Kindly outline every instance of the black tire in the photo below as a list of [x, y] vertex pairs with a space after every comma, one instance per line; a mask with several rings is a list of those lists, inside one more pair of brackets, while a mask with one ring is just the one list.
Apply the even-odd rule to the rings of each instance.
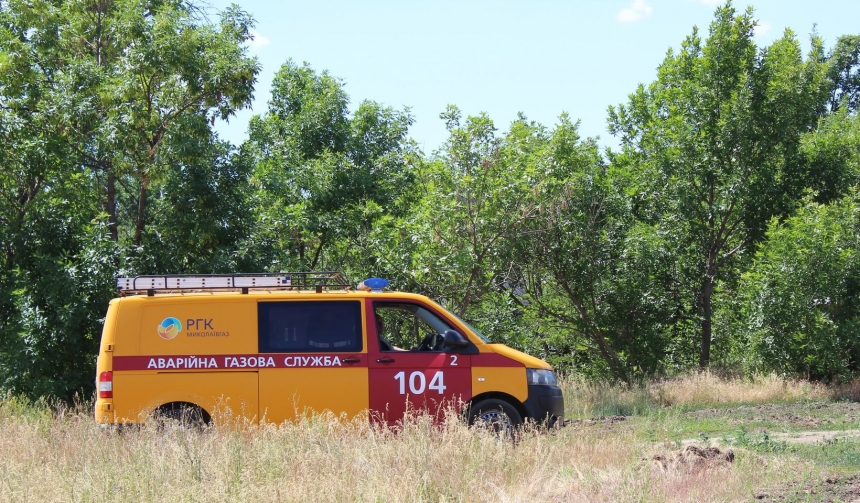
[[160, 407], [157, 412], [158, 417], [162, 423], [174, 425], [178, 425], [185, 428], [197, 429], [201, 429], [209, 423], [209, 418], [203, 409], [196, 405], [184, 403], [171, 403]]
[[517, 429], [523, 422], [522, 417], [518, 411], [509, 403], [501, 399], [489, 398], [476, 403], [469, 408], [469, 424], [481, 430], [489, 431], [495, 435], [500, 436], [512, 437]]

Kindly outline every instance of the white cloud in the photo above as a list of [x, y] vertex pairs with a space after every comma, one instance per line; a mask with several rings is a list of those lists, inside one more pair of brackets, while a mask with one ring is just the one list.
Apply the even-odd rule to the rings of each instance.
[[770, 31], [772, 27], [772, 24], [763, 21], [759, 21], [755, 27], [753, 32], [753, 36], [757, 38], [761, 37], [765, 37]]
[[616, 15], [617, 21], [621, 23], [630, 23], [638, 21], [651, 15], [653, 8], [644, 0], [634, 0], [631, 6], [623, 9]]
[[253, 38], [247, 42], [248, 46], [254, 51], [259, 51], [263, 47], [269, 44], [270, 40], [266, 37], [260, 34], [253, 29], [249, 31]]

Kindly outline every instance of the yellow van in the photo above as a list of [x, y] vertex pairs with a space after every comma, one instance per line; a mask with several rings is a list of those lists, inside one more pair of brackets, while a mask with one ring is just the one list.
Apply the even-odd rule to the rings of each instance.
[[369, 414], [371, 420], [393, 425], [412, 412], [440, 415], [446, 406], [453, 406], [475, 420], [509, 428], [529, 419], [553, 426], [563, 419], [563, 397], [550, 364], [501, 344], [493, 344], [472, 327], [425, 296], [384, 290], [388, 281], [373, 277], [353, 289], [338, 272], [267, 275], [147, 276], [117, 279], [120, 296], [109, 303], [97, 363], [95, 421], [101, 425], [140, 423], [155, 413], [173, 417], [186, 413], [204, 421], [240, 416], [249, 420], [281, 423], [311, 411], [330, 411], [338, 415]]

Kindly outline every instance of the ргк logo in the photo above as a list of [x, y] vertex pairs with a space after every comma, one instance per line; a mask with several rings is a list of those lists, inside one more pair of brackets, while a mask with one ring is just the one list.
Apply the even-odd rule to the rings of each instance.
[[165, 340], [172, 340], [182, 331], [182, 323], [176, 318], [172, 317], [168, 317], [163, 320], [161, 324], [157, 328], [158, 335]]

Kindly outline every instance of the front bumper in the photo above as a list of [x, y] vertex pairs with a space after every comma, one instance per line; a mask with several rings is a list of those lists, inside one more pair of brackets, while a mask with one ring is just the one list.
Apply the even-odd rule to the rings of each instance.
[[561, 390], [558, 386], [536, 385], [528, 385], [528, 397], [523, 404], [526, 411], [526, 416], [536, 421], [541, 424], [551, 427], [564, 424], [564, 399]]

